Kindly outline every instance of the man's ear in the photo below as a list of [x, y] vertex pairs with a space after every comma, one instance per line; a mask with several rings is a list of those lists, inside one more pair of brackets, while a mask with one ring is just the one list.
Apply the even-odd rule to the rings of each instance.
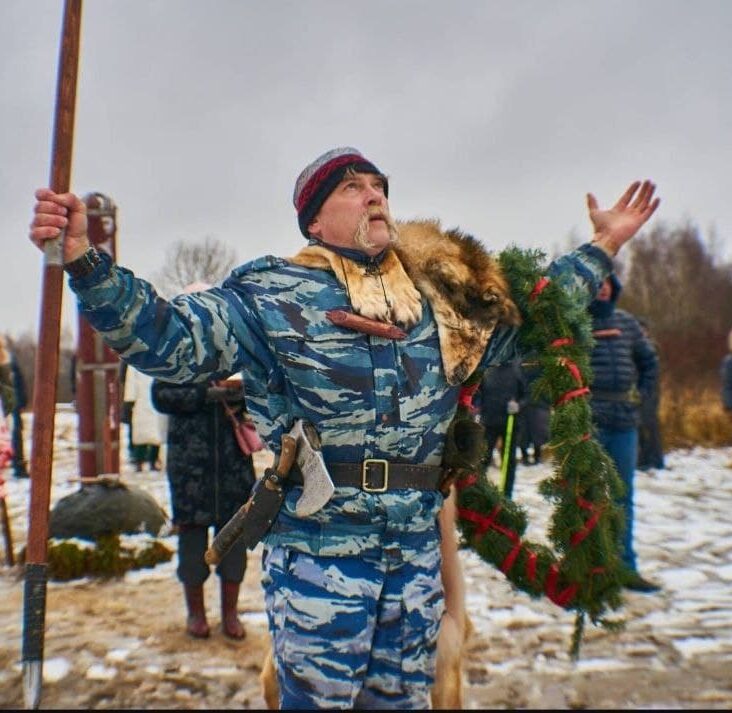
[[308, 233], [314, 237], [321, 239], [322, 230], [318, 219], [316, 215], [308, 225], [307, 228]]

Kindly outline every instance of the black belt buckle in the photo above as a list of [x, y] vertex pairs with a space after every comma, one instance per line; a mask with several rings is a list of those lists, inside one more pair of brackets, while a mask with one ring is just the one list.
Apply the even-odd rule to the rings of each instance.
[[[382, 459], [365, 459], [362, 463], [362, 469], [361, 486], [364, 491], [372, 493], [383, 493], [388, 489], [389, 475], [389, 461]], [[377, 465], [381, 466], [383, 475], [382, 480], [382, 485], [379, 487], [372, 487], [368, 481], [369, 470], [371, 465]]]

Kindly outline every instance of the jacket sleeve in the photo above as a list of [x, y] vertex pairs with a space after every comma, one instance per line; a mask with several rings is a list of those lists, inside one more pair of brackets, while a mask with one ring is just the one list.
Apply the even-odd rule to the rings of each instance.
[[633, 358], [635, 362], [638, 373], [638, 380], [637, 385], [642, 397], [645, 399], [651, 398], [655, 389], [656, 389], [659, 376], [659, 366], [657, 352], [651, 341], [644, 335], [638, 322], [633, 318], [633, 327], [635, 331], [633, 346]]
[[205, 406], [207, 385], [203, 384], [195, 384], [187, 385], [167, 383], [156, 379], [152, 383], [151, 394], [152, 402], [155, 409], [161, 413], [172, 415], [190, 415], [199, 411]]
[[254, 361], [261, 367], [260, 372], [267, 373], [274, 368], [274, 358], [256, 310], [246, 299], [232, 289], [218, 288], [186, 295], [180, 295], [169, 301], [159, 296], [151, 284], [135, 276], [131, 271], [113, 264], [108, 254], [100, 253], [101, 261], [88, 276], [70, 280], [69, 285], [76, 295], [80, 312], [103, 337], [106, 343], [134, 368], [155, 378], [180, 383], [202, 382], [212, 379], [224, 379], [234, 373], [245, 371]]

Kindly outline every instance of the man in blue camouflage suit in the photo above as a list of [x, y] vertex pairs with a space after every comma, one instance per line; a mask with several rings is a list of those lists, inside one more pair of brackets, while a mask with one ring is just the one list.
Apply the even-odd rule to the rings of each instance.
[[[85, 206], [76, 196], [38, 189], [30, 237], [39, 246], [65, 229], [64, 260], [81, 312], [130, 365], [159, 379], [181, 382], [221, 379], [239, 371], [243, 375], [250, 411], [263, 438], [277, 455], [281, 438], [299, 417], [314, 423], [320, 435], [324, 457], [337, 489], [323, 509], [303, 518], [294, 513], [302, 489], [293, 486], [264, 541], [263, 583], [277, 669], [281, 708], [427, 708], [434, 675], [436, 641], [443, 608], [438, 525], [443, 496], [439, 486], [445, 435], [457, 405], [459, 385], [445, 374], [435, 309], [404, 275], [392, 291], [383, 276], [395, 261], [393, 244], [397, 231], [389, 213], [387, 178], [357, 150], [348, 147], [331, 150], [306, 167], [297, 180], [294, 197], [300, 229], [319, 259], [330, 260], [331, 270], [305, 260], [263, 257], [236, 269], [221, 287], [164, 301], [149, 284], [95, 251], [87, 240]], [[633, 183], [613, 208], [601, 211], [592, 195], [586, 198], [595, 232], [593, 241], [552, 263], [551, 277], [586, 305], [612, 267], [612, 256], [648, 219], [657, 206], [652, 182]], [[345, 307], [376, 321], [396, 323], [406, 331], [405, 339], [393, 339], [334, 324], [327, 315]], [[516, 328], [498, 324], [473, 364], [501, 364], [516, 355]]]

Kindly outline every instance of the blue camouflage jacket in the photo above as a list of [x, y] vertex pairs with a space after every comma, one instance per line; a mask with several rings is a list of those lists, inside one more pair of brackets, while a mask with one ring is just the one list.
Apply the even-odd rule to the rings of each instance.
[[[423, 317], [403, 341], [374, 337], [335, 326], [326, 319], [325, 310], [348, 308], [348, 296], [331, 272], [298, 266], [276, 257], [263, 257], [236, 269], [221, 287], [164, 301], [152, 286], [102, 255], [102, 262], [91, 274], [70, 283], [78, 298], [80, 311], [118, 354], [136, 368], [162, 380], [184, 382], [224, 378], [241, 371], [249, 410], [263, 439], [276, 454], [280, 449], [280, 439], [298, 417], [312, 421], [320, 433], [326, 462], [357, 462], [368, 458], [436, 465], [441, 463], [445, 434], [456, 409], [459, 387], [448, 385], [442, 367], [436, 323], [428, 302], [423, 299]], [[439, 541], [436, 519], [443, 500], [439, 491], [394, 491], [378, 494], [340, 487], [325, 508], [307, 518], [295, 517], [294, 506], [301, 489], [293, 487], [265, 541], [269, 544], [284, 544], [312, 554], [331, 555], [360, 554], [364, 556], [383, 547], [400, 547], [404, 557], [419, 543]], [[588, 244], [553, 262], [547, 273], [586, 305], [613, 266], [601, 249]], [[505, 363], [516, 356], [516, 329], [497, 326], [482, 359], [482, 365]]]

